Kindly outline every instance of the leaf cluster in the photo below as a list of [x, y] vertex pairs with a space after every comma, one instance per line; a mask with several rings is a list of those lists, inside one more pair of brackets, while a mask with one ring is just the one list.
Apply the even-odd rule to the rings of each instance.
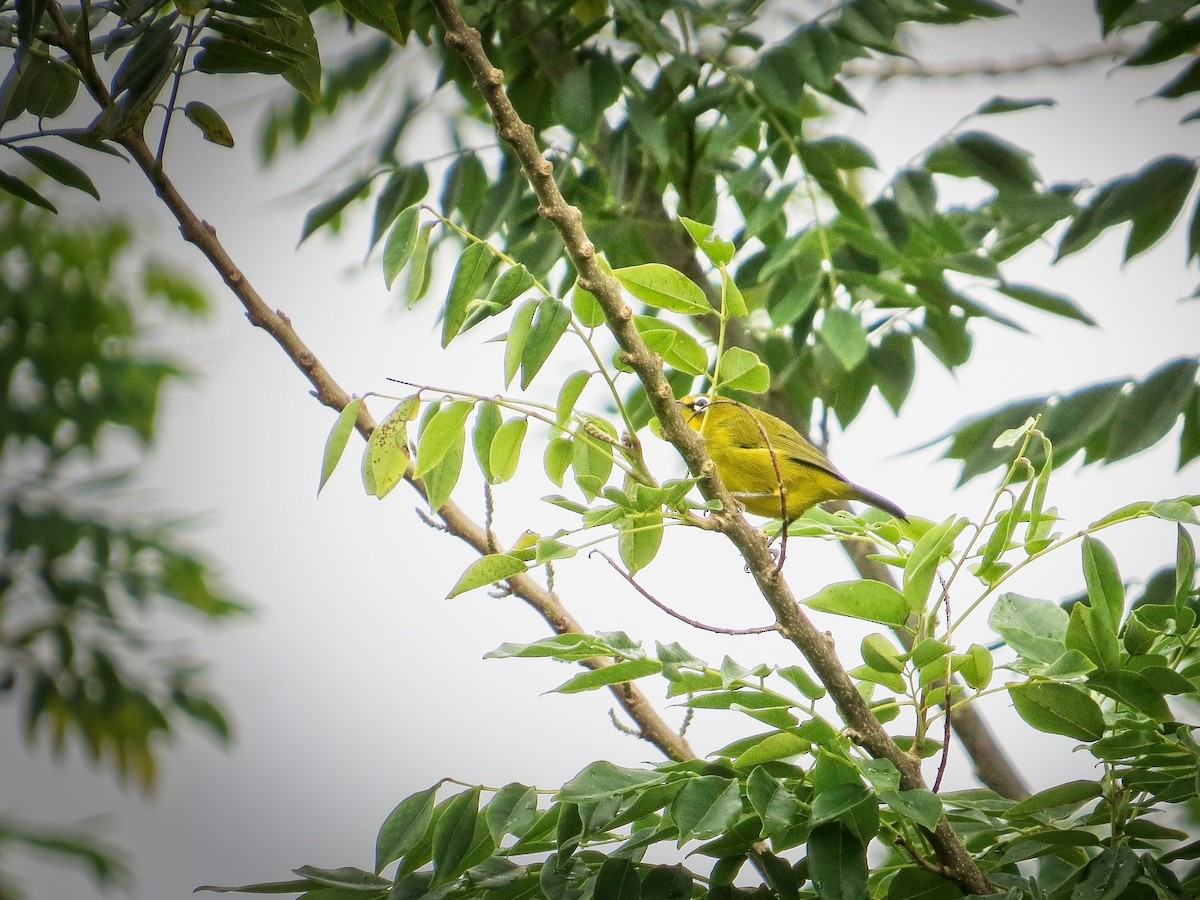
[[182, 715], [224, 741], [230, 734], [224, 712], [202, 683], [197, 666], [183, 659], [161, 659], [142, 633], [143, 615], [167, 607], [210, 620], [243, 612], [204, 560], [183, 547], [172, 525], [130, 523], [106, 510], [112, 491], [128, 484], [127, 473], [107, 474], [99, 469], [107, 436], [118, 431], [134, 435], [147, 447], [152, 443], [160, 398], [165, 386], [185, 374], [175, 362], [144, 351], [139, 308], [156, 301], [175, 313], [195, 314], [207, 308], [203, 296], [181, 273], [149, 260], [134, 266], [130, 231], [122, 226], [63, 227], [42, 211], [9, 200], [0, 205], [0, 243], [6, 264], [0, 274], [0, 376], [8, 388], [0, 399], [0, 454], [5, 472], [0, 481], [0, 673], [7, 700], [20, 698], [26, 740], [45, 739], [56, 756], [75, 738], [87, 756], [147, 789], [154, 783], [161, 746]]

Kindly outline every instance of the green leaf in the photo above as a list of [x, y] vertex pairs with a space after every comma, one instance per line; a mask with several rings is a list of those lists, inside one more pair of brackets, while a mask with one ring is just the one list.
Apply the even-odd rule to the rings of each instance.
[[419, 397], [413, 396], [399, 402], [389, 415], [372, 432], [364, 452], [363, 469], [364, 482], [369, 495], [382, 499], [401, 481], [407, 471], [410, 458], [407, 434], [407, 423], [413, 419], [419, 406]]
[[264, 18], [261, 23], [262, 31], [266, 37], [283, 43], [291, 50], [295, 61], [282, 73], [284, 78], [300, 93], [314, 105], [319, 102], [321, 90], [321, 63], [313, 25], [303, 0], [275, 0], [289, 13], [284, 16]]
[[417, 452], [417, 462], [413, 477], [421, 477], [435, 467], [443, 458], [456, 441], [461, 440], [465, 434], [465, 422], [474, 405], [474, 401], [460, 400], [443, 405], [425, 425], [420, 434]]
[[1057, 316], [1078, 321], [1089, 326], [1095, 326], [1097, 322], [1066, 296], [1048, 291], [1034, 286], [1019, 284], [1005, 283], [996, 288], [1002, 293], [1026, 305]]
[[1166, 436], [1175, 425], [1192, 395], [1200, 360], [1185, 358], [1167, 363], [1138, 383], [1123, 397], [1109, 429], [1105, 459], [1110, 462], [1126, 458], [1152, 446]]
[[1052, 98], [1033, 98], [1027, 99], [996, 96], [983, 103], [976, 111], [975, 115], [991, 115], [1024, 110], [1032, 108], [1045, 107], [1052, 107], [1057, 105], [1057, 101]]
[[750, 393], [765, 393], [770, 387], [770, 370], [754, 352], [738, 347], [730, 347], [722, 355], [719, 368], [719, 381], [715, 388], [742, 391]]
[[399, 214], [386, 239], [383, 251], [383, 265], [385, 286], [390, 290], [396, 278], [412, 258], [416, 248], [419, 222], [419, 207], [414, 205], [407, 208]]
[[339, 0], [340, 5], [349, 16], [373, 29], [381, 32], [400, 44], [404, 44], [407, 38], [406, 30], [399, 23], [395, 6], [388, 0]]
[[935, 830], [943, 814], [942, 802], [938, 795], [926, 789], [917, 788], [908, 790], [883, 792], [879, 798], [901, 817], [916, 823], [931, 831]]
[[238, 886], [227, 886], [203, 885], [195, 888], [193, 892], [251, 893], [270, 894], [283, 893], [294, 894], [308, 891], [314, 886], [312, 882], [306, 879], [287, 882], [256, 883]]
[[903, 655], [887, 636], [875, 633], [869, 635], [862, 640], [860, 647], [860, 652], [864, 662], [869, 666], [879, 672], [898, 674], [904, 671], [905, 661]]
[[1043, 663], [1052, 663], [1066, 652], [1065, 641], [1069, 623], [1069, 614], [1058, 605], [1047, 601], [1022, 597], [1011, 593], [1006, 593], [999, 598], [988, 619], [989, 626], [1000, 635], [1011, 648], [1024, 658]]
[[994, 666], [994, 659], [991, 651], [986, 647], [974, 642], [968, 649], [961, 667], [959, 671], [965, 682], [971, 687], [977, 690], [985, 690], [990, 683]]
[[292, 871], [311, 882], [328, 888], [337, 888], [350, 892], [372, 894], [391, 887], [391, 880], [382, 878], [375, 874], [353, 867], [341, 867], [334, 869], [327, 869], [306, 865]]
[[718, 268], [726, 266], [732, 259], [735, 251], [734, 245], [729, 241], [719, 236], [712, 225], [707, 225], [680, 215], [679, 220], [692, 237], [698, 247], [713, 264]]
[[505, 377], [504, 383], [506, 388], [518, 372], [531, 329], [534, 317], [539, 307], [539, 301], [531, 299], [521, 304], [515, 311], [505, 343], [504, 371]]
[[536, 311], [531, 324], [528, 336], [521, 353], [521, 387], [526, 390], [570, 325], [571, 314], [565, 305], [553, 297], [547, 297], [536, 304]]
[[15, 146], [11, 148], [32, 164], [59, 183], [91, 195], [96, 199], [100, 199], [98, 192], [88, 175], [76, 165], [56, 153], [39, 147], [28, 147]]
[[1140, 869], [1138, 858], [1125, 844], [1105, 849], [1086, 866], [1084, 877], [1076, 883], [1070, 896], [1071, 900], [1116, 900], [1133, 881]]
[[[572, 466], [576, 450], [572, 441], [568, 438], [556, 437], [548, 442], [543, 458], [543, 469], [549, 479], [558, 487], [562, 487], [565, 474], [568, 468]], [[582, 507], [578, 512], [586, 511], [587, 507]], [[560, 500], [570, 503], [564, 497]]]
[[652, 867], [642, 881], [642, 900], [690, 900], [694, 890], [694, 878], [681, 864], [671, 866], [661, 865]]
[[[16, 74], [17, 82], [12, 92], [4, 91], [8, 95], [7, 112], [0, 111], [0, 120], [9, 121], [19, 113], [21, 105], [32, 115], [46, 119], [52, 119], [62, 115], [73, 106], [81, 83], [70, 67], [40, 57], [23, 54]], [[67, 139], [91, 149], [120, 156], [119, 152], [108, 147], [94, 137], [80, 134], [64, 134]], [[11, 80], [4, 87], [11, 86]]]
[[492, 482], [491, 451], [493, 442], [503, 422], [502, 414], [498, 404], [490, 400], [485, 400], [478, 403], [476, 425], [472, 433], [472, 443], [477, 462], [486, 480]]
[[589, 328], [594, 328], [605, 324], [606, 318], [603, 309], [593, 294], [577, 285], [572, 293], [572, 310], [583, 326]]
[[[864, 168], [879, 169], [878, 163], [869, 150], [859, 143], [851, 139], [838, 136], [832, 136], [809, 141], [807, 145], [809, 149], [817, 151], [839, 170], [850, 171]], [[842, 9], [844, 15], [855, 9], [862, 11], [868, 5], [872, 6], [877, 14], [888, 15], [883, 9], [881, 4], [877, 4], [872, 0], [853, 4]]]
[[957, 900], [964, 896], [962, 891], [952, 882], [933, 872], [916, 868], [901, 868], [890, 882], [888, 886], [887, 900]]
[[[693, 376], [704, 374], [708, 367], [708, 354], [698, 341], [683, 329], [674, 324], [655, 317], [636, 315], [633, 320], [649, 349], [662, 357], [665, 364]], [[622, 371], [632, 371], [629, 367], [621, 362], [618, 354], [615, 366]]]
[[423, 476], [427, 499], [432, 512], [437, 513], [449, 498], [460, 476], [466, 440], [465, 430], [460, 429], [456, 438], [435, 466]]
[[760, 837], [767, 837], [774, 833], [783, 831], [794, 826], [801, 813], [800, 803], [782, 782], [772, 776], [762, 767], [755, 767], [749, 774], [746, 784], [747, 797], [755, 811], [764, 822]]
[[498, 846], [504, 836], [510, 834], [519, 837], [525, 834], [537, 819], [537, 793], [533, 788], [517, 783], [510, 783], [497, 792], [485, 810], [485, 820], [493, 841]]
[[45, 209], [53, 213], [57, 213], [56, 207], [47, 199], [19, 178], [0, 171], [0, 189], [20, 199]]
[[611, 900], [640, 900], [642, 893], [636, 866], [631, 860], [613, 856], [605, 859], [596, 875], [594, 886], [594, 896]]
[[780, 731], [769, 735], [751, 746], [738, 755], [733, 763], [740, 769], [750, 768], [778, 760], [786, 759], [811, 750], [814, 742], [804, 737], [787, 731]]
[[809, 835], [807, 843], [807, 855], [809, 874], [821, 900], [868, 900], [867, 883], [868, 871], [865, 846], [841, 822], [829, 822], [813, 828]]
[[587, 371], [576, 371], [565, 380], [559, 393], [556, 405], [556, 424], [563, 427], [570, 419], [579, 398], [591, 378], [591, 373]]
[[1180, 439], [1177, 471], [1181, 469], [1195, 459], [1200, 456], [1200, 386], [1190, 392], [1191, 398], [1186, 407]]
[[1103, 186], [1077, 215], [1060, 241], [1056, 260], [1083, 249], [1108, 228], [1127, 221], [1132, 223], [1125, 250], [1126, 261], [1149, 248], [1165, 234], [1179, 214], [1195, 179], [1196, 164], [1194, 160], [1178, 156], [1164, 156], [1149, 163], [1135, 174], [1116, 179]]
[[1200, 20], [1193, 18], [1175, 18], [1161, 22], [1143, 46], [1129, 56], [1122, 64], [1128, 67], [1148, 66], [1157, 65], [1171, 60], [1181, 55], [1193, 52], [1195, 47], [1200, 41]]
[[327, 438], [323, 456], [318, 495], [330, 477], [341, 457], [349, 440], [350, 435], [354, 429], [358, 414], [363, 402], [363, 398], [353, 398], [340, 412]]
[[1196, 553], [1194, 544], [1187, 530], [1181, 524], [1177, 526], [1177, 560], [1175, 570], [1175, 593], [1174, 602], [1177, 610], [1181, 610], [1186, 606], [1188, 598], [1194, 586], [1196, 571]]
[[653, 512], [621, 519], [618, 525], [618, 551], [621, 559], [632, 576], [652, 562], [661, 547], [663, 536], [663, 521], [661, 513]]
[[631, 659], [614, 663], [577, 675], [555, 688], [555, 692], [569, 694], [595, 690], [617, 684], [621, 684], [662, 672], [662, 665], [658, 660], [646, 659]]
[[595, 658], [619, 655], [621, 651], [600, 637], [569, 632], [564, 634], [557, 635], [527, 644], [506, 643], [486, 654], [484, 658], [552, 658], [570, 662], [577, 662]]
[[360, 177], [338, 192], [309, 211], [305, 218], [299, 243], [301, 244], [320, 228], [331, 222], [339, 215], [354, 201], [365, 197], [371, 181], [370, 177]]
[[607, 761], [598, 761], [590, 764], [562, 787], [556, 795], [556, 800], [581, 803], [601, 801], [661, 783], [666, 779], [665, 773], [652, 770], [624, 768]]
[[447, 595], [447, 600], [473, 589], [505, 580], [526, 570], [526, 563], [519, 558], [510, 554], [489, 554], [474, 561], [465, 571]]
[[1115, 635], [1123, 617], [1125, 602], [1125, 592], [1115, 559], [1109, 550], [1098, 540], [1090, 536], [1085, 536], [1081, 547], [1084, 573], [1090, 605], [1095, 615], [1100, 617], [1106, 630]]
[[834, 786], [820, 792], [813, 799], [810, 811], [811, 821], [814, 826], [826, 822], [840, 818], [865, 801], [874, 802], [874, 794], [861, 783], [847, 783]]
[[508, 307], [522, 294], [536, 283], [534, 277], [523, 264], [507, 267], [494, 282], [485, 299], [485, 304], [494, 307], [497, 311]]
[[597, 497], [610, 476], [614, 465], [611, 446], [594, 438], [584, 437], [592, 427], [612, 437], [612, 428], [610, 424], [601, 419], [588, 417], [585, 423], [581, 425], [573, 444], [573, 455], [571, 463], [576, 482], [590, 499]]
[[1091, 673], [1087, 679], [1087, 687], [1104, 694], [1158, 722], [1169, 722], [1174, 718], [1162, 694], [1146, 676], [1140, 673], [1126, 670]]
[[929, 529], [916, 543], [905, 564], [903, 583], [904, 596], [912, 611], [917, 613], [924, 611], [939, 565], [953, 553], [955, 540], [969, 522], [964, 518], [955, 519], [951, 518]]
[[1079, 651], [1100, 669], [1111, 670], [1119, 665], [1120, 651], [1116, 632], [1106, 617], [1084, 603], [1075, 603], [1072, 607], [1065, 642], [1066, 649]]
[[528, 429], [528, 419], [524, 417], [516, 417], [504, 423], [496, 433], [490, 449], [489, 477], [492, 484], [499, 484], [510, 480], [515, 473], [519, 462], [522, 444]]
[[1087, 742], [1098, 740], [1104, 734], [1104, 718], [1099, 706], [1086, 692], [1070, 684], [1040, 681], [1011, 684], [1007, 688], [1019, 715], [1030, 725], [1042, 732], [1063, 735]]
[[464, 251], [458, 262], [451, 281], [444, 312], [441, 344], [444, 349], [457, 336], [466, 320], [469, 311], [468, 305], [475, 297], [482, 283], [495, 258], [489, 244], [482, 242], [470, 244]]
[[678, 841], [680, 845], [692, 839], [703, 840], [721, 835], [731, 828], [742, 812], [742, 800], [738, 780], [710, 775], [695, 778], [685, 783], [675, 796], [670, 807], [671, 817], [679, 832]]
[[721, 269], [722, 285], [722, 306], [723, 314], [728, 318], [734, 318], [748, 315], [748, 309], [744, 297], [735, 280], [726, 270]]
[[1064, 809], [1063, 815], [1069, 814], [1087, 801], [1101, 797], [1103, 793], [1101, 784], [1097, 781], [1070, 781], [1041, 791], [1018, 803], [1002, 814], [1005, 819], [1012, 820], [1029, 817], [1052, 810]]
[[385, 820], [379, 831], [376, 842], [375, 871], [380, 872], [390, 863], [400, 858], [412, 848], [424, 835], [431, 822], [436, 790], [436, 786], [406, 798], [395, 807]]
[[827, 690], [820, 684], [805, 670], [796, 666], [789, 666], [776, 669], [777, 674], [791, 684], [806, 697], [811, 700], [816, 700], [825, 696]]
[[200, 101], [189, 101], [184, 108], [184, 116], [200, 130], [204, 139], [223, 147], [232, 148], [235, 144], [234, 138], [228, 125], [214, 108]]
[[1036, 173], [1030, 163], [1028, 152], [987, 133], [972, 131], [954, 136], [930, 152], [926, 158], [926, 167], [929, 171], [948, 174], [957, 177], [978, 177], [1002, 191], [1009, 190], [1024, 192], [1031, 190], [1038, 179]]
[[433, 830], [433, 856], [432, 861], [436, 880], [444, 884], [459, 873], [459, 867], [465, 858], [473, 843], [478, 816], [480, 788], [474, 787], [463, 791], [451, 800]]
[[658, 263], [650, 263], [617, 269], [613, 273], [628, 292], [646, 305], [674, 312], [692, 315], [700, 315], [714, 312], [702, 289], [676, 269]]
[[432, 257], [430, 253], [430, 242], [431, 234], [435, 224], [431, 222], [421, 226], [418, 231], [416, 242], [412, 255], [412, 259], [406, 286], [407, 302], [408, 307], [412, 308], [425, 294], [430, 284], [432, 267]]
[[824, 319], [819, 331], [820, 337], [846, 372], [854, 370], [867, 356], [869, 348], [866, 332], [858, 318], [854, 313], [840, 307], [833, 307], [825, 310]]
[[910, 614], [909, 606], [903, 595], [887, 584], [871, 580], [859, 580], [831, 584], [802, 602], [811, 609], [896, 627], [905, 625]]

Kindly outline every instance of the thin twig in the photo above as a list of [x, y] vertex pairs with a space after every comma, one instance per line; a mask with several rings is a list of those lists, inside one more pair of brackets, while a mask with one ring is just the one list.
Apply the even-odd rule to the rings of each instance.
[[695, 628], [711, 632], [735, 636], [766, 633], [778, 630], [776, 625], [737, 629], [709, 625], [689, 617], [667, 606], [638, 584], [634, 578], [607, 554], [600, 550], [594, 548], [589, 554], [589, 558], [597, 555], [604, 559], [616, 572], [642, 596], [663, 612]]
[[[946, 655], [946, 676], [941, 684], [945, 693], [943, 705], [945, 712], [943, 727], [943, 748], [941, 758], [934, 782], [931, 789], [935, 793], [939, 791], [947, 768], [951, 739], [952, 701], [953, 676], [951, 654]], [[939, 570], [937, 575], [942, 585], [942, 600], [946, 616], [947, 630], [947, 643], [951, 643], [952, 632], [949, 588]]]
[[1049, 50], [1002, 59], [971, 59], [930, 65], [914, 60], [895, 57], [867, 62], [852, 62], [845, 67], [845, 74], [849, 77], [883, 81], [902, 78], [918, 79], [984, 77], [992, 78], [1007, 75], [1021, 75], [1051, 69], [1063, 69], [1091, 64], [1108, 59], [1115, 60], [1128, 56], [1138, 45], [1133, 42], [1112, 41], [1086, 45], [1075, 49], [1061, 52]]

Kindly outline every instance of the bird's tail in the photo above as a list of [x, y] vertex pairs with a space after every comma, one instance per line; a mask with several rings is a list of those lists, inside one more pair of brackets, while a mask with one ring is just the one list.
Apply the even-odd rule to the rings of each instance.
[[853, 498], [861, 501], [880, 509], [901, 520], [907, 521], [907, 515], [899, 506], [880, 495], [867, 489], [853, 485], [855, 491]]

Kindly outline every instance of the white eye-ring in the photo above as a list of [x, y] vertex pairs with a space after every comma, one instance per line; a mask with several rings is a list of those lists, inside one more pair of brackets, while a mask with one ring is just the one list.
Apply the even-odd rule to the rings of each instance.
[[694, 399], [693, 408], [698, 412], [702, 411], [710, 405], [710, 399], [705, 396], [701, 396]]

